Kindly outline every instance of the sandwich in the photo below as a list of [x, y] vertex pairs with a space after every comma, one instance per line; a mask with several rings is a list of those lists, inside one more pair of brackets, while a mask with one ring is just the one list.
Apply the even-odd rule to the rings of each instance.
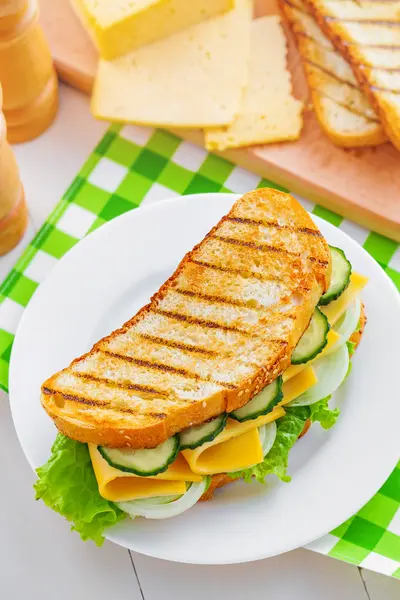
[[335, 423], [340, 409], [330, 406], [330, 397], [349, 374], [351, 357], [364, 329], [365, 317], [360, 294], [368, 279], [354, 272], [342, 249], [330, 247], [304, 208], [291, 195], [265, 188], [245, 194], [193, 250], [189, 252], [147, 305], [120, 328], [95, 344], [91, 350], [42, 383], [41, 404], [59, 430], [48, 462], [37, 470], [36, 497], [68, 519], [84, 540], [90, 539], [101, 545], [106, 528], [125, 518], [167, 518], [179, 515], [201, 500], [209, 500], [216, 488], [239, 479], [263, 483], [272, 474], [287, 482], [288, 454], [298, 438], [317, 420], [326, 429]]

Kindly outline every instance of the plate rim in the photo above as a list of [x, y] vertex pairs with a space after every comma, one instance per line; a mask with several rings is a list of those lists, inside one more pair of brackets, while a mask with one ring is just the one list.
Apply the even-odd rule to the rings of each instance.
[[[141, 207], [139, 211], [130, 211], [108, 222], [84, 238], [60, 259], [45, 281], [51, 278], [51, 274], [60, 268], [66, 257], [84, 251], [85, 239], [104, 236], [101, 232], [110, 228], [118, 227], [117, 223], [123, 219], [129, 220], [139, 213], [143, 214], [159, 210], [163, 207], [167, 211], [169, 205], [178, 203], [195, 198], [199, 201], [210, 200], [214, 197], [227, 198], [231, 201], [240, 198], [243, 194], [222, 193], [217, 192], [213, 193], [194, 194], [167, 199], [147, 206]], [[19, 368], [15, 364], [14, 358], [18, 351], [20, 333], [24, 328], [33, 298], [25, 309], [16, 332], [10, 363], [10, 381], [9, 388], [11, 412], [18, 439], [25, 456], [31, 467], [35, 469], [21, 439], [14, 416], [14, 403], [11, 399], [14, 377], [14, 370]], [[265, 558], [275, 554], [265, 553], [259, 554], [239, 560], [219, 560], [218, 562], [186, 560], [169, 558], [162, 554], [152, 553], [135, 548], [130, 548], [143, 554], [154, 557], [179, 562], [187, 562], [191, 564], [236, 564], [240, 562], [249, 562]], [[365, 249], [343, 231], [315, 215], [311, 214], [311, 217], [319, 228], [321, 223], [329, 230], [339, 231], [349, 244], [366, 255], [370, 261], [375, 262]], [[388, 294], [395, 293], [399, 312], [400, 314], [400, 295], [392, 281], [380, 266], [376, 265], [386, 280]], [[324, 527], [324, 532], [316, 535], [312, 535], [308, 540], [300, 542], [303, 547], [327, 532]], [[114, 539], [112, 533], [104, 536], [118, 544], [124, 546], [121, 542]], [[387, 471], [385, 478], [382, 484], [390, 474], [396, 463], [396, 461]], [[295, 545], [279, 552], [284, 552], [301, 546]], [[36, 302], [40, 302], [40, 297], [37, 290], [33, 296], [39, 298]], [[364, 500], [357, 510], [365, 504]], [[43, 281], [38, 290], [43, 286]], [[388, 292], [390, 287], [393, 292]]]

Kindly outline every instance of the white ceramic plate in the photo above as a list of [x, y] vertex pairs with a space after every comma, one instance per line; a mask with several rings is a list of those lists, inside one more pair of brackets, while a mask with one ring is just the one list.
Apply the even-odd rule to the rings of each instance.
[[[238, 482], [221, 489], [211, 502], [201, 503], [179, 517], [162, 521], [126, 520], [108, 531], [107, 538], [127, 548], [152, 556], [182, 562], [209, 564], [234, 563], [254, 560], [278, 554], [307, 544], [338, 526], [368, 501], [389, 475], [400, 454], [399, 441], [400, 403], [397, 396], [399, 361], [400, 319], [399, 296], [394, 286], [375, 261], [358, 245], [337, 228], [315, 217], [316, 223], [331, 244], [343, 248], [356, 270], [370, 277], [370, 282], [363, 295], [368, 315], [368, 325], [360, 348], [355, 356], [352, 375], [336, 397], [342, 411], [338, 424], [327, 433], [317, 425], [293, 449], [290, 462], [291, 484], [281, 484], [273, 478], [265, 486]], [[10, 391], [12, 411], [17, 434], [29, 462], [34, 469], [46, 461], [56, 433], [55, 427], [40, 406], [39, 393], [41, 383], [54, 372], [64, 367], [76, 356], [88, 350], [95, 341], [121, 324], [139, 309], [173, 271], [186, 251], [192, 248], [229, 209], [238, 196], [227, 194], [204, 194], [164, 202], [124, 214], [85, 238], [63, 258], [35, 294], [23, 316], [13, 348], [10, 375]]]

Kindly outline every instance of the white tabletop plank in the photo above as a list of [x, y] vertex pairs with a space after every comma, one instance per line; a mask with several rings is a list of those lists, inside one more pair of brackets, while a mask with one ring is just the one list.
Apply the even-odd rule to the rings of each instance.
[[7, 399], [0, 404], [0, 439], [6, 455], [2, 453], [0, 508], [0, 597], [9, 600], [28, 598], [32, 600], [88, 600], [92, 598], [98, 600], [143, 600], [140, 591], [128, 551], [109, 543], [98, 549], [93, 543], [83, 543], [77, 534], [70, 532], [68, 523], [41, 503], [34, 500], [34, 491], [32, 487], [35, 477], [26, 460], [18, 443], [12, 423]]
[[[204, 566], [179, 564], [153, 559], [132, 553], [139, 580], [146, 600], [203, 600], [207, 598], [216, 598], [234, 600], [260, 600], [266, 598], [284, 600], [367, 600], [367, 596], [357, 568], [306, 550], [297, 550], [278, 557], [247, 564], [208, 567]], [[379, 596], [379, 600], [391, 600], [391, 597]], [[186, 543], [190, 544], [190, 533]]]
[[[23, 456], [15, 435], [6, 398], [0, 406], [0, 438], [7, 451], [7, 461], [3, 457], [0, 503], [0, 596], [11, 600], [25, 598], [31, 600], [74, 599], [141, 600], [142, 596], [127, 551], [110, 544], [99, 549], [90, 543], [82, 543], [76, 533], [70, 533], [66, 522], [34, 499], [32, 487], [34, 476]], [[283, 556], [250, 564], [221, 567], [204, 567], [174, 564], [133, 554], [134, 561], [145, 600], [192, 599], [218, 597], [222, 600], [270, 598], [305, 600], [369, 600], [357, 568], [304, 550], [299, 550]], [[61, 109], [55, 123], [45, 134], [35, 141], [14, 147], [26, 192], [32, 225], [23, 243], [12, 253], [0, 259], [0, 280], [6, 275], [27, 242], [55, 205], [105, 130], [107, 125], [96, 121], [90, 116], [88, 98], [73, 90], [61, 85]], [[363, 571], [370, 600], [400, 600], [400, 582]]]

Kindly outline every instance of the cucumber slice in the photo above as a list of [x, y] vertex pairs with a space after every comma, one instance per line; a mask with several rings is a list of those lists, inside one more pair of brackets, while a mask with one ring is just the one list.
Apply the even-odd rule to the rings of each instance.
[[229, 412], [229, 417], [241, 422], [243, 422], [251, 419], [255, 419], [261, 415], [268, 414], [283, 397], [282, 388], [282, 378], [280, 375], [277, 379], [267, 386], [246, 404], [242, 407], [230, 413]]
[[326, 305], [338, 298], [349, 285], [352, 268], [351, 264], [347, 259], [345, 254], [342, 249], [330, 246], [332, 261], [332, 269], [331, 280], [329, 288], [321, 297], [319, 301], [319, 305]]
[[105, 460], [113, 467], [122, 471], [133, 473], [143, 477], [156, 475], [167, 470], [169, 465], [175, 460], [179, 451], [179, 440], [178, 436], [173, 436], [161, 444], [151, 449], [110, 448], [99, 446], [98, 449]]
[[212, 441], [225, 427], [227, 418], [227, 415], [224, 413], [202, 424], [188, 428], [179, 433], [180, 447], [182, 449], [194, 449], [206, 442]]
[[291, 363], [296, 365], [297, 364], [307, 363], [314, 358], [324, 349], [327, 344], [327, 337], [330, 327], [327, 317], [316, 307], [308, 327], [299, 341], [292, 353], [291, 359]]

